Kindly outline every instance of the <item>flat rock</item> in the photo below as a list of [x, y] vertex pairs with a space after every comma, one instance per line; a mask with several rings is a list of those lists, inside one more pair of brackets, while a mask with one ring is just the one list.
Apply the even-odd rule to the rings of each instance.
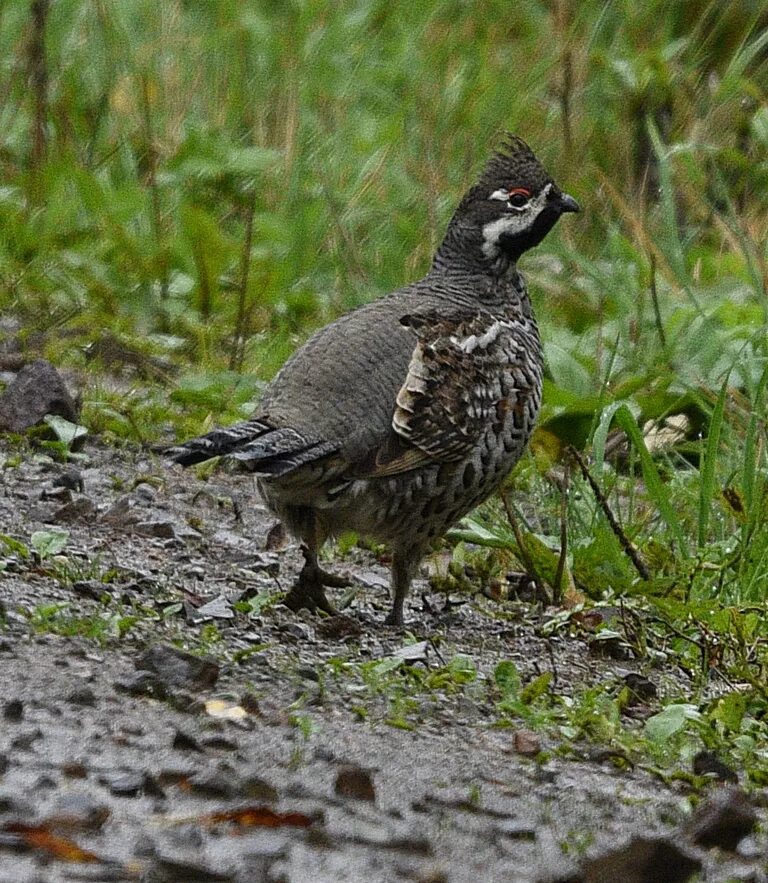
[[192, 623], [198, 623], [213, 619], [234, 619], [235, 613], [228, 599], [224, 595], [220, 595], [197, 608], [191, 608], [187, 617], [188, 621]]
[[6, 721], [16, 723], [22, 720], [24, 711], [24, 703], [19, 699], [10, 699], [5, 704], [3, 708], [3, 717]]
[[666, 883], [686, 883], [702, 866], [701, 861], [670, 839], [639, 836], [619, 847], [584, 861], [578, 873], [558, 878], [557, 883], [607, 883], [614, 880], [623, 883], [650, 883], [657, 880]]
[[187, 786], [190, 792], [204, 798], [219, 799], [226, 799], [238, 796], [241, 792], [241, 784], [239, 778], [227, 770], [215, 769], [207, 769], [194, 774], [188, 780]]
[[193, 689], [207, 689], [214, 686], [219, 676], [219, 665], [209, 659], [196, 656], [166, 644], [156, 644], [139, 657], [136, 664], [137, 669], [153, 673], [167, 686]]
[[56, 414], [76, 424], [79, 415], [78, 408], [57, 370], [46, 360], [38, 359], [22, 368], [0, 397], [0, 430], [15, 432], [22, 432], [40, 423], [47, 414]]
[[235, 875], [224, 870], [215, 870], [210, 863], [190, 860], [186, 857], [164, 854], [154, 857], [145, 878], [152, 883], [197, 883], [224, 883], [235, 880]]
[[139, 522], [134, 525], [134, 530], [138, 533], [144, 536], [166, 539], [175, 539], [177, 535], [174, 523], [170, 520], [152, 520]]
[[49, 813], [44, 819], [44, 823], [52, 829], [62, 831], [95, 831], [101, 829], [111, 814], [108, 806], [87, 793], [78, 791], [69, 791], [57, 797]]
[[62, 523], [78, 521], [87, 521], [92, 520], [96, 512], [96, 508], [93, 502], [87, 497], [81, 496], [65, 503], [56, 510], [53, 515], [53, 521], [57, 523]]

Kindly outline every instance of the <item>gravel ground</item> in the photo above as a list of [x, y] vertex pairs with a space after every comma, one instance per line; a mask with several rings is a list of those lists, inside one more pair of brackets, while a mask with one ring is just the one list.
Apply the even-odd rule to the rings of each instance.
[[[482, 685], [501, 659], [512, 659], [526, 679], [551, 671], [553, 690], [566, 695], [587, 685], [611, 687], [631, 670], [647, 673], [660, 686], [685, 679], [674, 669], [649, 673], [639, 662], [600, 660], [576, 637], [540, 637], [535, 612], [510, 605], [505, 614], [487, 599], [449, 608], [422, 583], [412, 593], [405, 631], [381, 626], [388, 605], [386, 566], [359, 549], [332, 566], [354, 577], [357, 589], [343, 618], [322, 620], [272, 604], [248, 615], [237, 607], [288, 589], [301, 561], [296, 546], [280, 543], [248, 477], [216, 473], [208, 481], [166, 466], [146, 452], [86, 445], [84, 461], [67, 465], [0, 441], [0, 533], [42, 550], [42, 557], [0, 544], [0, 600], [6, 612], [0, 636], [0, 883], [133, 880], [340, 883], [589, 880], [658, 881], [694, 879], [766, 881], [765, 795], [752, 793], [747, 810], [758, 817], [758, 828], [733, 850], [695, 846], [682, 783], [670, 788], [645, 771], [622, 769], [585, 748], [582, 760], [557, 756], [554, 745], [518, 727], [496, 728], [497, 710]], [[463, 689], [432, 688], [401, 697], [407, 712], [394, 727], [391, 697], [360, 678], [360, 664], [396, 660], [398, 651], [415, 657], [407, 663], [434, 671], [461, 653], [475, 661], [480, 677]], [[70, 531], [63, 550], [45, 549], [53, 528]], [[739, 811], [729, 804], [723, 827]]]

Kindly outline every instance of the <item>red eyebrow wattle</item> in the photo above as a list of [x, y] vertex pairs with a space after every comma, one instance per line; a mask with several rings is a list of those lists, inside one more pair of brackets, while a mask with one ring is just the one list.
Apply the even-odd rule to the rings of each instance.
[[520, 194], [526, 197], [531, 197], [531, 192], [526, 188], [520, 187], [518, 188], [514, 188], [509, 190], [509, 195]]

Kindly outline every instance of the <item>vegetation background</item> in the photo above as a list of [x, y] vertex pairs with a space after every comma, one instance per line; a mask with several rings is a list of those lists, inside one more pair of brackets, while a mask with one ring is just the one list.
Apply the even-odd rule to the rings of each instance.
[[[20, 0], [0, 5], [0, 302], [5, 324], [29, 353], [41, 353], [88, 376], [82, 422], [105, 438], [151, 442], [195, 433], [250, 413], [262, 384], [312, 329], [424, 273], [453, 207], [503, 129], [524, 136], [585, 211], [564, 223], [524, 263], [542, 328], [548, 365], [544, 411], [532, 453], [513, 477], [528, 503], [491, 506], [455, 536], [495, 549], [483, 562], [489, 573], [515, 555], [558, 594], [636, 599], [684, 633], [675, 651], [692, 654], [702, 678], [724, 658], [763, 702], [764, 603], [768, 590], [765, 403], [768, 290], [768, 3], [757, 0], [647, 0], [478, 0], [329, 2], [325, 0]], [[567, 445], [586, 451], [597, 497], [580, 470], [568, 467]]]

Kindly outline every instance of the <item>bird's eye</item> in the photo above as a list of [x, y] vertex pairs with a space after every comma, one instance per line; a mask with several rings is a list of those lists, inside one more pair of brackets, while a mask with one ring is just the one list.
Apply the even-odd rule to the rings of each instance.
[[508, 204], [514, 207], [520, 208], [526, 205], [530, 198], [530, 192], [520, 187], [519, 189], [511, 190], [508, 195]]

